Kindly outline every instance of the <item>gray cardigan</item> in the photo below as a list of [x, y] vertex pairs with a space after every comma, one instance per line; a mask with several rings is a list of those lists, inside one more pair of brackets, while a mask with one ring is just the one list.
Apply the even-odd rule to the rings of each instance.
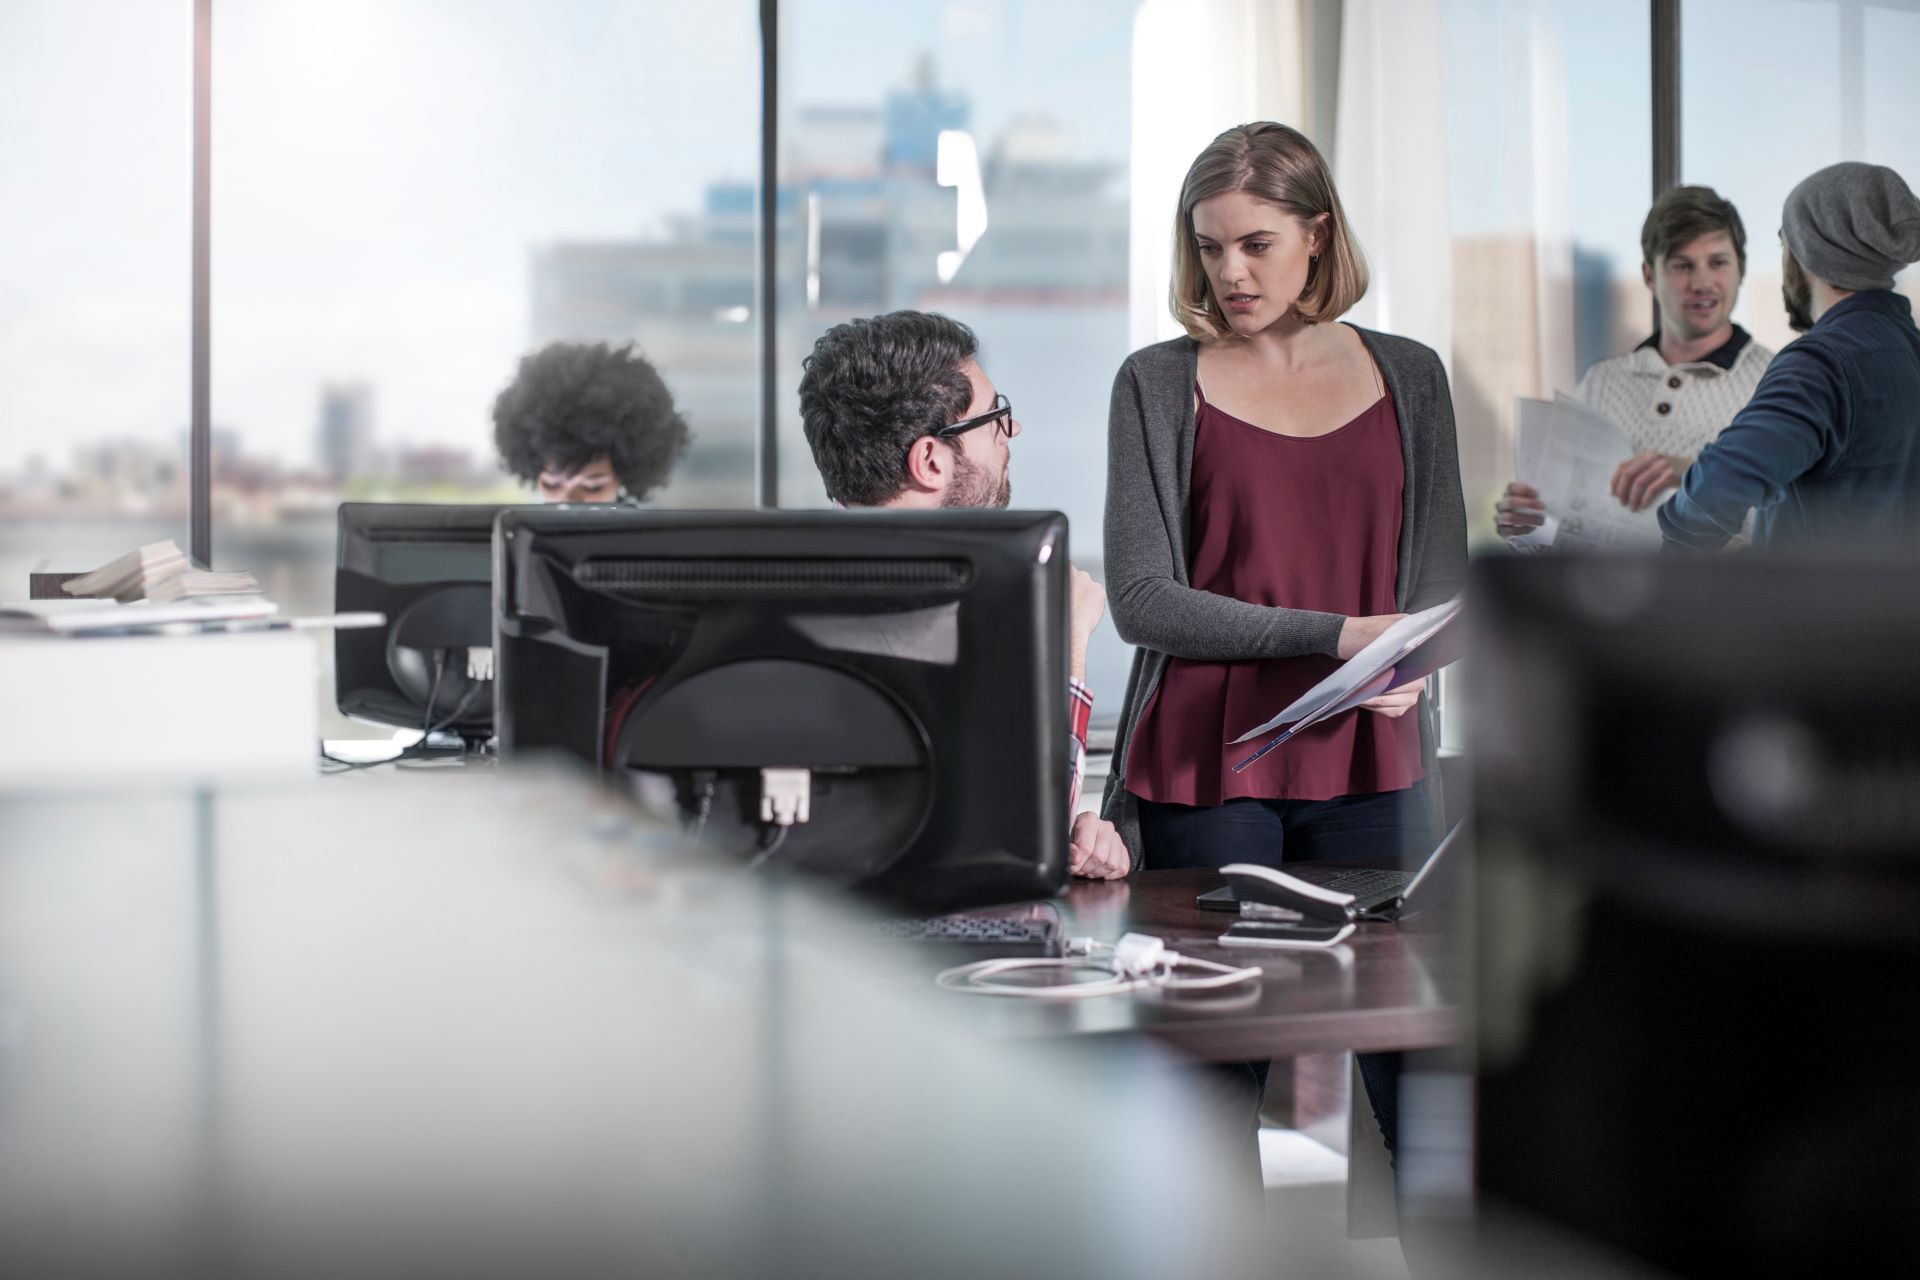
[[[1102, 811], [1119, 829], [1138, 868], [1143, 854], [1136, 806], [1124, 783], [1132, 731], [1171, 657], [1224, 661], [1335, 653], [1343, 615], [1255, 604], [1191, 588], [1188, 577], [1189, 492], [1195, 431], [1194, 412], [1198, 343], [1187, 337], [1141, 348], [1124, 362], [1115, 380], [1110, 409], [1108, 482], [1104, 529], [1106, 590], [1113, 623], [1122, 639], [1138, 646], [1124, 699]], [[1405, 479], [1395, 598], [1400, 611], [1412, 612], [1443, 602], [1464, 587], [1467, 566], [1466, 529], [1452, 406], [1444, 369], [1434, 351], [1412, 340], [1356, 328], [1381, 372], [1400, 424]], [[1441, 791], [1431, 702], [1419, 703], [1423, 761], [1435, 832], [1441, 830]]]

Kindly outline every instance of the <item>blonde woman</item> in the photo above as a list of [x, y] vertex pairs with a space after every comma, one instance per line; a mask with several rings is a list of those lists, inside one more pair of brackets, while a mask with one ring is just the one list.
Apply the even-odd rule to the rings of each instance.
[[1135, 351], [1120, 369], [1112, 395], [1105, 542], [1108, 606], [1120, 636], [1138, 646], [1103, 809], [1147, 868], [1410, 855], [1431, 849], [1438, 823], [1438, 775], [1430, 708], [1415, 683], [1296, 736], [1238, 775], [1230, 767], [1251, 749], [1226, 744], [1295, 699], [1402, 615], [1444, 601], [1462, 587], [1466, 566], [1465, 521], [1450, 395], [1441, 361], [1422, 344], [1338, 322], [1366, 291], [1368, 272], [1321, 154], [1297, 130], [1262, 122], [1225, 131], [1190, 166], [1176, 212], [1171, 307], [1188, 336]]

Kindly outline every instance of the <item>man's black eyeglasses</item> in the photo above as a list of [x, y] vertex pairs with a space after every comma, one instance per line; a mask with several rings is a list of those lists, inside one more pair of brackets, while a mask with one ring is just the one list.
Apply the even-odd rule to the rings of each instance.
[[978, 427], [997, 422], [998, 429], [1007, 438], [1011, 439], [1013, 422], [1010, 402], [1004, 394], [997, 394], [992, 409], [985, 413], [954, 423], [935, 431], [933, 435], [935, 439], [947, 440]]

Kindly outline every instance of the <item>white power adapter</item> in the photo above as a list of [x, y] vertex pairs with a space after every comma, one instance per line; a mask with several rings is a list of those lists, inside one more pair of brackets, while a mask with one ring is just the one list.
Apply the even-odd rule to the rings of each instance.
[[1159, 937], [1137, 933], [1127, 933], [1115, 944], [1110, 963], [1114, 972], [1129, 977], [1143, 977], [1153, 974], [1167, 961], [1168, 953], [1164, 941]]

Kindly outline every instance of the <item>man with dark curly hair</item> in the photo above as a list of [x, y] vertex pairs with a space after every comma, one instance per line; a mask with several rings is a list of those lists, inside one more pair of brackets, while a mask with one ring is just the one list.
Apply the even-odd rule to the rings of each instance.
[[[999, 394], [976, 360], [978, 343], [968, 326], [939, 314], [902, 311], [836, 325], [819, 338], [803, 365], [800, 400], [804, 431], [830, 497], [844, 507], [991, 508], [1007, 506], [1011, 497], [1010, 442], [1022, 430], [1007, 399]], [[1086, 648], [1104, 610], [1104, 590], [1083, 571], [1070, 565], [1069, 676], [1073, 766], [1069, 811], [1076, 810], [1093, 696], [1084, 683]], [[1087, 811], [1076, 815], [1069, 837], [1072, 872], [1088, 878], [1122, 878], [1132, 864], [1114, 825]]]
[[605, 344], [553, 343], [521, 360], [515, 379], [498, 395], [493, 408], [495, 442], [506, 470], [535, 486], [544, 502], [639, 504], [665, 482], [672, 467], [687, 447], [692, 436], [658, 370], [629, 344], [617, 349]]

